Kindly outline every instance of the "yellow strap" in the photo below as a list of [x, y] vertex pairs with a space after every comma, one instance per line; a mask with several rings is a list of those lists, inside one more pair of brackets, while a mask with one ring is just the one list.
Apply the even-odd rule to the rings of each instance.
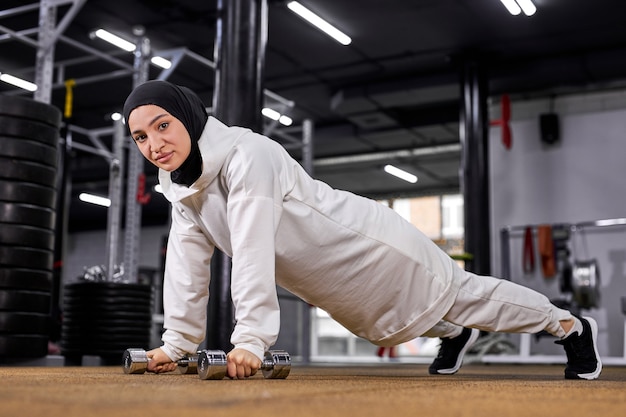
[[66, 93], [65, 100], [64, 117], [67, 119], [71, 118], [72, 114], [73, 104], [73, 88], [76, 84], [74, 79], [70, 79], [65, 81]]

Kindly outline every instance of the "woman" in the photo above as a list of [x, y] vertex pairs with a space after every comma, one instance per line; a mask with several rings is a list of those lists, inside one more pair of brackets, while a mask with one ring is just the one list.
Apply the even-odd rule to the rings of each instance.
[[440, 353], [428, 370], [433, 374], [453, 374], [459, 369], [464, 354], [482, 330], [533, 333], [545, 330], [560, 338], [568, 356], [565, 378], [596, 379], [602, 368], [596, 345], [597, 325], [592, 318], [579, 318], [551, 304], [545, 296], [506, 280], [474, 275], [465, 271], [417, 229], [387, 207], [312, 179], [278, 143], [242, 127], [228, 127], [207, 114], [201, 100], [191, 90], [162, 81], [150, 81], [136, 88], [125, 101], [124, 114], [131, 136], [145, 158], [159, 168], [159, 180], [165, 196], [172, 204], [172, 223], [168, 242], [164, 284], [164, 345], [149, 352], [151, 372], [173, 371], [176, 359], [196, 350], [205, 335], [210, 259], [215, 247], [232, 257], [231, 285], [236, 323], [231, 339], [234, 349], [228, 353], [228, 377], [246, 378], [258, 371], [263, 353], [275, 342], [279, 329], [279, 307], [276, 292], [276, 284], [323, 309], [352, 332], [380, 346], [393, 346], [422, 335], [442, 338]]

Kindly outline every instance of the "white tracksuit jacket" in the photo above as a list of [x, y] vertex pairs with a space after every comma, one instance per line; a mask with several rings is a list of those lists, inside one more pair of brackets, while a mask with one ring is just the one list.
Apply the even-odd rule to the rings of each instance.
[[166, 197], [172, 204], [172, 224], [168, 242], [164, 283], [165, 330], [162, 349], [175, 361], [187, 352], [195, 352], [205, 335], [210, 261], [215, 246], [232, 258], [231, 286], [236, 322], [231, 341], [235, 347], [247, 349], [259, 357], [276, 341], [280, 327], [276, 284], [324, 310], [353, 333], [379, 345], [396, 345], [419, 336], [432, 327], [444, 316], [454, 302], [463, 270], [420, 231], [384, 205], [331, 187], [310, 177], [297, 162], [278, 143], [244, 128], [226, 126], [211, 116], [199, 140], [203, 161], [203, 172], [191, 188], [172, 183], [168, 172], [160, 171], [159, 178]]

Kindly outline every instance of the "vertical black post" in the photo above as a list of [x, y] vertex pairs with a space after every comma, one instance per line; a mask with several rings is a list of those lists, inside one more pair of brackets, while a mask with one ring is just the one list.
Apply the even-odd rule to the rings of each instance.
[[68, 125], [70, 121], [66, 119], [64, 122], [60, 132], [61, 142], [58, 148], [57, 161], [56, 195], [55, 208], [55, 232], [54, 255], [51, 302], [50, 340], [55, 343], [61, 339], [61, 324], [62, 308], [61, 303], [63, 263], [65, 259], [66, 242], [68, 233], [68, 223], [71, 194], [71, 172], [70, 168], [72, 135]]
[[487, 97], [485, 77], [480, 64], [474, 61], [468, 61], [464, 66], [461, 78], [461, 85], [462, 93], [460, 123], [460, 140], [462, 145], [461, 176], [461, 189], [464, 197], [465, 227], [465, 252], [473, 256], [472, 260], [466, 263], [466, 269], [477, 274], [490, 275], [490, 219], [489, 196], [489, 174], [487, 128]]
[[[214, 116], [228, 125], [235, 125], [247, 127], [259, 132], [262, 130], [261, 112], [263, 96], [263, 74], [267, 36], [267, 7], [266, 0], [218, 0], [218, 17], [214, 53], [216, 78], [213, 100]], [[217, 250], [212, 259], [211, 272], [210, 298], [208, 311], [209, 317], [207, 329], [207, 345], [212, 349], [221, 349], [227, 351], [231, 350], [230, 338], [234, 325], [234, 314], [230, 290], [231, 259]]]

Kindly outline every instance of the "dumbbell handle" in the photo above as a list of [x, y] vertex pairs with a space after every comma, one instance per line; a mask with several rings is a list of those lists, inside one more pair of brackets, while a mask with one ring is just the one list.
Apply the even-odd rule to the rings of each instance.
[[[126, 374], [142, 374], [146, 372], [148, 362], [152, 359], [147, 357], [146, 351], [143, 349], [136, 348], [126, 349], [124, 353], [123, 362], [123, 369]], [[180, 359], [176, 362], [178, 371], [182, 374], [186, 374], [197, 373], [197, 368], [198, 354], [192, 354]]]

